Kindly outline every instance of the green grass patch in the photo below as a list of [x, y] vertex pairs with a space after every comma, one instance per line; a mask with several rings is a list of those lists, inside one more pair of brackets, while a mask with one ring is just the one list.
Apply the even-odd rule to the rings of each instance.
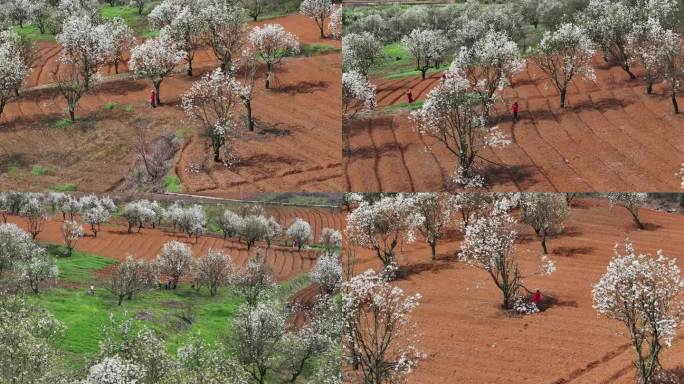
[[266, 193], [260, 194], [257, 200], [264, 202], [282, 203], [302, 205], [331, 205], [338, 206], [342, 195], [334, 193], [310, 192], [272, 192], [270, 193]]
[[120, 105], [116, 102], [107, 102], [104, 106], [105, 109], [111, 111], [117, 108]]
[[32, 165], [31, 174], [34, 176], [41, 176], [45, 175], [49, 173], [48, 169], [42, 166], [38, 165], [34, 165], [33, 167]]
[[25, 24], [23, 28], [18, 26], [12, 27], [12, 30], [21, 35], [26, 37], [32, 41], [53, 41], [55, 40], [54, 36], [47, 32], [44, 34], [40, 32], [38, 26], [31, 24]]
[[167, 192], [177, 193], [181, 191], [181, 183], [179, 178], [175, 175], [169, 175], [164, 178], [164, 190]]
[[[156, 330], [166, 341], [168, 352], [175, 354], [178, 347], [186, 343], [192, 335], [199, 333], [206, 341], [215, 342], [227, 331], [232, 317], [243, 300], [228, 289], [222, 289], [216, 297], [211, 298], [205, 290], [199, 292], [188, 286], [183, 285], [174, 290], [157, 290], [140, 295], [118, 306], [116, 298], [103, 287], [97, 285], [95, 295], [87, 295], [85, 289], [54, 289], [29, 298], [33, 303], [46, 309], [65, 325], [66, 329], [64, 337], [57, 347], [65, 352], [66, 362], [69, 368], [76, 369], [83, 367], [86, 358], [98, 351], [102, 327], [108, 325], [110, 313], [117, 319], [134, 316], [140, 324]], [[193, 303], [196, 313], [195, 320], [191, 326], [177, 316], [188, 303]]]
[[[403, 102], [399, 103], [387, 106], [383, 109], [385, 109], [389, 111], [396, 112], [409, 111], [409, 104], [406, 102]], [[411, 111], [417, 110], [421, 108], [422, 108], [423, 104], [424, 104], [424, 100], [420, 100], [414, 102], [411, 107]]]
[[150, 35], [157, 35], [158, 31], [151, 30], [147, 17], [148, 12], [156, 5], [156, 1], [155, 4], [149, 4], [140, 16], [138, 13], [138, 8], [125, 5], [118, 5], [113, 7], [108, 4], [103, 5], [100, 12], [103, 18], [110, 20], [116, 17], [122, 18], [126, 23], [129, 26], [134, 30], [136, 34], [145, 37], [154, 37]]
[[133, 113], [135, 110], [133, 106], [131, 105], [127, 105], [123, 107], [123, 110], [127, 113]]
[[84, 253], [74, 249], [71, 256], [67, 256], [67, 251], [65, 245], [49, 244], [45, 246], [48, 253], [54, 257], [59, 269], [59, 279], [62, 281], [86, 285], [93, 283], [95, 279], [94, 271], [100, 269], [116, 264], [117, 260], [113, 259]]
[[[387, 79], [398, 79], [416, 77], [421, 76], [421, 72], [415, 68], [415, 64], [413, 59], [400, 43], [394, 43], [384, 46], [383, 51], [386, 59], [378, 62], [371, 68], [371, 75]], [[450, 63], [447, 59], [446, 62], [440, 65], [436, 68], [432, 68], [427, 71], [426, 76], [436, 72], [440, 72], [449, 68]]]
[[61, 118], [59, 119], [54, 121], [52, 125], [54, 126], [52, 127], [59, 129], [63, 129], [71, 125], [72, 124], [71, 120], [65, 118]]
[[309, 57], [310, 56], [321, 55], [340, 52], [342, 49], [325, 44], [321, 44], [315, 43], [317, 44], [310, 44], [303, 47], [301, 51], [301, 55]]
[[51, 189], [56, 192], [72, 192], [77, 191], [77, 185], [73, 183], [65, 183], [61, 184], [58, 184], [54, 185], [49, 189]]
[[21, 166], [16, 164], [10, 164], [7, 168], [7, 172], [10, 176], [15, 177], [19, 175], [22, 171]]

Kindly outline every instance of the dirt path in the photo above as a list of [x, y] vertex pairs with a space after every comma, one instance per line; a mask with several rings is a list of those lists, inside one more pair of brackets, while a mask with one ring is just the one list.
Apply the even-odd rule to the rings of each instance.
[[[483, 151], [479, 165], [492, 190], [563, 191], [608, 191], [631, 190], [668, 191], [679, 189], [679, 172], [684, 154], [684, 137], [680, 133], [684, 126], [684, 117], [672, 114], [670, 100], [661, 85], [654, 86], [654, 95], [646, 95], [644, 82], [629, 80], [620, 68], [606, 66], [596, 57], [596, 83], [577, 78], [568, 92], [568, 108], [558, 109], [558, 93], [548, 79], [531, 64], [513, 80], [513, 87], [503, 92], [507, 104], [515, 100], [520, 104], [520, 121], [513, 126], [504, 105], [497, 105], [496, 113], [504, 118], [497, 124], [513, 141], [511, 146]], [[344, 158], [345, 190], [362, 191], [426, 191], [443, 189], [447, 178], [456, 168], [455, 157], [440, 144], [428, 137], [421, 137], [408, 119], [408, 112], [403, 112], [356, 120], [349, 127], [349, 156]], [[437, 73], [422, 81], [418, 78], [390, 80], [377, 80], [379, 107], [405, 102], [405, 91], [410, 87], [417, 100], [422, 100], [439, 81], [441, 74]], [[426, 144], [432, 146], [432, 151], [425, 151]]]
[[[610, 208], [602, 201], [580, 200], [566, 223], [564, 233], [548, 242], [551, 257], [557, 265], [557, 272], [547, 277], [528, 278], [526, 282], [528, 287], [557, 295], [560, 304], [543, 313], [517, 318], [506, 317], [498, 308], [500, 296], [486, 272], [448, 260], [460, 248], [458, 235], [437, 245], [440, 261], [430, 262], [430, 248], [422, 244], [405, 245], [400, 263], [408, 267], [409, 275], [396, 283], [410, 293], [420, 292], [423, 297], [414, 317], [417, 322], [422, 349], [428, 356], [410, 377], [409, 384], [440, 384], [456, 378], [459, 383], [594, 384], [598, 383], [629, 384], [634, 382], [633, 353], [619, 323], [597, 317], [591, 303], [591, 288], [604, 271], [613, 254], [613, 246], [629, 237], [638, 251], [652, 253], [662, 248], [666, 255], [682, 260], [681, 251], [684, 246], [684, 215], [642, 210], [644, 222], [648, 223], [652, 230], [638, 230], [632, 225], [630, 215], [622, 208]], [[522, 240], [517, 249], [522, 254], [522, 270], [533, 269], [541, 248], [529, 228], [522, 227]], [[684, 337], [681, 332], [672, 349], [662, 352], [661, 360], [665, 367], [672, 368], [684, 362]], [[358, 271], [378, 265], [373, 255], [364, 251], [359, 256]]]
[[[77, 115], [88, 122], [89, 130], [63, 130], [45, 129], [55, 120], [64, 116], [65, 103], [53, 90], [35, 91], [8, 105], [0, 123], [0, 142], [17, 144], [0, 147], [0, 157], [19, 158], [21, 163], [40, 164], [44, 152], [65, 152], [64, 147], [54, 148], [54, 143], [44, 141], [46, 135], [57, 136], [67, 142], [88, 142], [84, 136], [123, 135], [114, 139], [113, 148], [105, 148], [118, 153], [111, 161], [118, 164], [109, 164], [100, 152], [107, 143], [103, 141], [96, 149], [85, 144], [76, 161], [59, 166], [61, 174], [49, 183], [75, 182], [85, 190], [100, 192], [109, 190], [126, 174], [133, 155], [130, 151], [133, 135], [129, 126], [121, 127], [122, 110], [103, 115], [104, 105], [110, 101], [135, 108], [133, 115], [156, 121], [159, 130], [186, 135], [191, 142], [183, 148], [176, 171], [188, 193], [203, 193], [277, 191], [337, 191], [341, 189], [342, 176], [340, 124], [341, 116], [340, 86], [341, 66], [339, 53], [308, 57], [286, 58], [276, 71], [275, 88], [264, 90], [264, 69], [260, 68], [253, 103], [253, 111], [258, 127], [255, 133], [246, 132], [235, 145], [240, 162], [231, 168], [206, 160], [210, 153], [203, 139], [179, 107], [180, 97], [199, 77], [217, 66], [217, 61], [207, 49], [197, 53], [194, 65], [196, 72], [192, 79], [185, 75], [183, 66], [179, 66], [176, 73], [162, 82], [160, 95], [164, 106], [151, 111], [146, 102], [152, 84], [144, 80], [122, 80], [106, 82], [94, 93], [81, 99]], [[319, 32], [314, 22], [300, 15], [296, 14], [259, 23], [279, 23], [299, 37], [301, 44], [323, 44], [339, 47], [340, 41], [319, 38]], [[51, 73], [59, 68], [59, 46], [55, 43], [39, 43], [39, 56], [25, 86], [31, 87], [51, 82]], [[91, 181], [79, 175], [92, 168], [116, 170], [111, 179]], [[30, 183], [25, 180], [15, 180], [7, 175], [0, 175], [0, 185], [16, 189]], [[104, 68], [103, 75], [113, 75], [113, 68]], [[124, 72], [128, 69], [123, 65], [119, 72]]]

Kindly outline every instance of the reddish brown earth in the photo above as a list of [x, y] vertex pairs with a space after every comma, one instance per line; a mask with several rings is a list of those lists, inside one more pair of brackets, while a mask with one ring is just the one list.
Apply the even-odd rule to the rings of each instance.
[[[152, 84], [144, 80], [130, 80], [123, 74], [121, 79], [109, 79], [94, 93], [83, 98], [76, 113], [83, 121], [72, 128], [56, 129], [50, 126], [54, 120], [65, 116], [65, 102], [54, 90], [26, 90], [24, 97], [6, 107], [0, 125], [0, 172], [14, 164], [49, 166], [55, 168], [51, 178], [32, 178], [28, 175], [3, 173], [0, 178], [2, 188], [45, 188], [58, 183], [77, 183], [82, 190], [100, 192], [114, 189], [128, 172], [133, 155], [130, 149], [133, 142], [132, 122], [138, 118], [148, 119], [152, 127], [150, 136], [179, 132], [187, 137], [175, 169], [187, 192], [217, 195], [231, 191], [285, 191], [340, 190], [342, 177], [340, 125], [341, 115], [340, 87], [341, 69], [339, 53], [306, 57], [287, 58], [277, 69], [274, 89], [264, 90], [264, 69], [260, 70], [252, 108], [258, 125], [255, 133], [246, 132], [235, 144], [241, 161], [231, 168], [207, 160], [210, 152], [193, 122], [189, 122], [179, 106], [180, 98], [200, 76], [216, 67], [218, 62], [209, 50], [202, 50], [195, 57], [195, 77], [188, 78], [183, 65], [161, 84], [162, 107], [151, 111], [146, 103]], [[314, 22], [300, 15], [292, 15], [270, 20], [266, 23], [280, 23], [289, 31], [297, 35], [303, 45], [317, 43], [340, 47], [340, 41], [319, 38], [319, 31]], [[58, 68], [59, 46], [55, 43], [39, 43], [39, 56], [25, 86], [32, 87], [51, 82], [51, 72]], [[110, 101], [133, 106], [136, 112], [128, 114], [121, 110], [104, 111], [103, 106]], [[102, 71], [108, 76], [113, 73], [112, 67]], [[119, 71], [127, 70], [124, 64]]]
[[[565, 226], [564, 232], [548, 242], [550, 255], [558, 269], [550, 276], [525, 279], [528, 289], [539, 288], [543, 293], [556, 295], [559, 304], [542, 313], [520, 317], [511, 317], [500, 310], [500, 293], [486, 272], [452, 260], [459, 247], [458, 235], [438, 244], [438, 261], [430, 261], [430, 248], [424, 243], [404, 245], [400, 264], [409, 274], [396, 283], [409, 294], [420, 293], [423, 297], [413, 316], [417, 324], [421, 350], [428, 355], [407, 382], [414, 384], [470, 383], [589, 384], [630, 384], [635, 382], [634, 354], [626, 337], [620, 334], [624, 326], [617, 322], [598, 317], [592, 306], [591, 287], [600, 278], [613, 254], [613, 246], [629, 237], [638, 251], [654, 253], [661, 248], [667, 256], [678, 258], [680, 267], [684, 245], [684, 216], [645, 209], [641, 213], [649, 230], [637, 230], [626, 210], [616, 207], [611, 209], [604, 201], [579, 200]], [[518, 247], [523, 271], [532, 271], [542, 248], [529, 228], [521, 226], [522, 238]], [[684, 362], [684, 335], [681, 330], [672, 348], [661, 353], [661, 363], [670, 370]], [[357, 271], [380, 265], [369, 251], [362, 251], [358, 256]]]
[[[684, 156], [684, 116], [674, 114], [667, 89], [659, 84], [654, 87], [654, 95], [646, 95], [644, 81], [630, 81], [627, 74], [618, 67], [607, 67], [598, 56], [595, 61], [597, 79], [595, 83], [582, 79], [576, 79], [569, 90], [567, 108], [558, 108], [559, 99], [557, 90], [533, 64], [515, 77], [510, 88], [503, 93], [507, 103], [518, 101], [520, 105], [520, 121], [512, 126], [505, 105], [498, 105], [499, 126], [513, 141], [512, 146], [482, 151], [479, 166], [492, 190], [561, 191], [609, 191], [632, 190], [667, 191], [678, 190], [680, 182], [679, 170]], [[352, 121], [345, 131], [349, 140], [348, 156], [344, 160], [346, 191], [430, 191], [443, 189], [448, 178], [456, 168], [456, 159], [442, 144], [435, 145], [432, 152], [427, 152], [424, 146], [435, 144], [433, 138], [419, 136], [405, 111], [393, 114], [382, 113]], [[411, 88], [416, 99], [421, 100], [439, 82], [440, 74], [434, 74], [424, 81], [417, 78], [390, 80], [376, 80], [379, 106], [387, 106], [404, 102], [406, 89]]]
[[[210, 248], [223, 250], [231, 256], [236, 266], [242, 267], [254, 252], [254, 248], [248, 252], [245, 244], [212, 236], [203, 236], [196, 241], [183, 234], [163, 229], [143, 228], [140, 233], [128, 233], [125, 224], [103, 225], [97, 237], [93, 237], [89, 226], [84, 225], [85, 235], [77, 244], [75, 248], [83, 252], [122, 260], [128, 255], [147, 260], [152, 260], [157, 256], [164, 243], [173, 240], [184, 242], [192, 247], [194, 256], [203, 256]], [[258, 243], [257, 245], [264, 251], [276, 277], [280, 282], [309, 271], [314, 265], [319, 255], [318, 251], [308, 250], [298, 251], [290, 247], [274, 246], [268, 249], [266, 243]], [[298, 216], [311, 224], [317, 239], [323, 227], [341, 228], [342, 219], [341, 214], [330, 210], [313, 208], [267, 207], [266, 214], [274, 216], [285, 228]], [[61, 217], [55, 217], [46, 223], [37, 240], [41, 242], [64, 244], [61, 231], [62, 221]], [[26, 219], [11, 216], [10, 220], [23, 228], [27, 227]]]

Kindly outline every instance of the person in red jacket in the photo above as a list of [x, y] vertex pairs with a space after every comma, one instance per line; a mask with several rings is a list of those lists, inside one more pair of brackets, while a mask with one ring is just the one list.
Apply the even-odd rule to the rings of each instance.
[[532, 300], [537, 307], [539, 307], [541, 302], [541, 294], [540, 290], [537, 289], [535, 293], [533, 294], [532, 299]]
[[511, 108], [512, 110], [513, 118], [513, 122], [516, 123], [518, 118], [518, 114], [519, 108], [518, 102], [517, 101], [513, 103]]
[[409, 110], [413, 109], [412, 108], [412, 105], [414, 101], [411, 88], [410, 90], [409, 88], [406, 92], [407, 97], [409, 106]]
[[154, 89], [152, 89], [149, 97], [150, 107], [152, 108], [156, 108], [156, 93]]

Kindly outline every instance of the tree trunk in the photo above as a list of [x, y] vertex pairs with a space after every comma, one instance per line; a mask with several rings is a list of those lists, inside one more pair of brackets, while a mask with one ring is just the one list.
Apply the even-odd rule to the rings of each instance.
[[132, 233], [132, 223], [129, 222], [128, 227], [128, 232], [129, 234]]
[[319, 26], [320, 32], [320, 39], [325, 39], [324, 29], [323, 26]]
[[678, 104], [676, 98], [676, 93], [674, 92], [672, 92], [672, 94], [671, 98], [675, 114], [678, 114], [679, 112]]
[[188, 59], [188, 65], [187, 74], [190, 78], [191, 77], [193, 76], [193, 68], [192, 64], [193, 60], [192, 59]]
[[565, 88], [560, 91], [560, 108], [564, 108], [565, 107], [565, 103], [567, 88], [566, 90]]
[[[250, 133], [254, 131], [254, 120], [252, 116], [251, 100], [246, 98], [245, 103], [246, 112], [247, 118], [247, 122]], [[0, 113], [1, 115], [1, 111], [0, 109]]]
[[434, 240], [430, 241], [429, 240], [430, 247], [431, 245], [431, 250], [432, 260], [436, 260], [436, 241]]
[[541, 243], [543, 251], [543, 254], [547, 254], [548, 253], [546, 243], [547, 235], [548, 234], [544, 231], [541, 236]]
[[159, 107], [161, 105], [160, 96], [160, 89], [161, 81], [157, 81], [159, 82], [154, 82], [154, 85], [156, 93], [156, 102]]
[[652, 93], [653, 83], [652, 81], [648, 81], [646, 91], [647, 89], [647, 94], [651, 95]]
[[119, 74], [119, 62], [120, 60], [118, 58], [114, 60], [115, 74]]
[[76, 117], [75, 116], [75, 111], [71, 108], [69, 108], [69, 116], [71, 121], [74, 122], [75, 122]]
[[421, 69], [421, 74], [422, 80], [425, 80], [426, 78], [426, 74], [427, 70]]
[[119, 295], [118, 298], [118, 305], [121, 306], [122, 304], [122, 300], [123, 302], [124, 295]]

